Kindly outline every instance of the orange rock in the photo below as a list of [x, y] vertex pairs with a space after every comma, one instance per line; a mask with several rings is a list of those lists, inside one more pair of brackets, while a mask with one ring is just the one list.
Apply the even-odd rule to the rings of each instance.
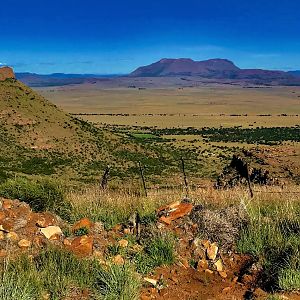
[[94, 240], [92, 236], [88, 236], [84, 235], [86, 236], [80, 236], [75, 238], [72, 242], [70, 246], [67, 246], [68, 249], [76, 255], [80, 257], [85, 257], [91, 255], [93, 251], [93, 242]]
[[189, 263], [187, 259], [182, 259], [181, 261], [182, 265], [186, 268], [189, 268], [190, 267]]
[[6, 257], [7, 255], [7, 251], [4, 249], [0, 249], [0, 257]]
[[17, 241], [19, 238], [18, 234], [14, 232], [9, 232], [8, 234], [7, 232], [6, 239], [12, 241]]
[[128, 246], [129, 242], [127, 240], [123, 239], [118, 241], [118, 245], [123, 248], [126, 248]]
[[157, 213], [158, 212], [166, 210], [170, 210], [176, 208], [180, 205], [181, 202], [179, 201], [175, 201], [177, 202], [174, 202], [168, 205], [165, 205], [157, 209]]
[[64, 239], [63, 244], [66, 246], [71, 246], [72, 242], [68, 239]]
[[208, 269], [208, 262], [204, 259], [202, 259], [198, 261], [197, 266], [197, 270], [200, 271], [207, 269]]
[[227, 287], [222, 290], [223, 293], [227, 293], [231, 291], [231, 287]]
[[251, 284], [254, 280], [253, 276], [246, 274], [242, 276], [241, 282], [246, 285]]
[[2, 208], [5, 209], [11, 209], [13, 206], [13, 201], [8, 199], [4, 199], [2, 203]]
[[131, 233], [129, 228], [125, 228], [123, 232], [125, 233], [123, 234], [130, 234]]
[[207, 269], [205, 271], [206, 274], [211, 275], [215, 272], [211, 271], [213, 270]]
[[216, 243], [212, 243], [207, 249], [207, 255], [210, 260], [215, 260], [218, 252], [218, 247]]
[[119, 224], [115, 225], [112, 229], [113, 231], [118, 232], [122, 230], [122, 225]]
[[25, 239], [21, 239], [18, 243], [18, 246], [21, 248], [29, 248], [31, 245], [32, 244], [31, 241]]
[[114, 260], [112, 260], [114, 264], [119, 265], [123, 265], [125, 262], [124, 258], [120, 255], [116, 255], [113, 259]]
[[4, 219], [5, 219], [6, 216], [4, 212], [2, 211], [0, 211], [0, 221]]
[[170, 225], [172, 221], [173, 221], [184, 216], [189, 214], [193, 208], [193, 205], [189, 203], [180, 203], [180, 204], [171, 209], [171, 210], [168, 215], [169, 216], [162, 216], [159, 220], [164, 223], [168, 225]]
[[6, 79], [10, 78], [14, 79], [15, 77], [15, 76], [14, 72], [12, 68], [8, 67], [4, 66], [6, 67], [0, 67], [0, 81], [4, 81]]
[[38, 220], [36, 221], [36, 225], [41, 228], [45, 228], [49, 226], [53, 226], [55, 223], [55, 219], [52, 215], [47, 213], [43, 213], [42, 215], [38, 216]]
[[203, 239], [202, 244], [205, 249], [208, 249], [209, 248], [211, 244], [209, 240], [204, 240]]
[[227, 278], [227, 273], [224, 271], [219, 271], [219, 275], [224, 279]]
[[1, 223], [0, 228], [1, 226], [0, 230], [6, 232], [12, 231], [14, 227], [14, 223], [12, 219], [7, 219], [7, 218], [1, 221]]
[[91, 222], [88, 218], [84, 218], [75, 223], [72, 227], [72, 232], [76, 232], [77, 230], [85, 228], [86, 228], [89, 232], [92, 226], [93, 226], [93, 222]]

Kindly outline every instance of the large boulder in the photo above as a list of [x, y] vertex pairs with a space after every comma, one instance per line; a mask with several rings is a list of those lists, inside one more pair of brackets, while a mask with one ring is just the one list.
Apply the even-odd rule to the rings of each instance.
[[15, 75], [13, 69], [9, 67], [0, 67], [0, 81], [3, 81], [7, 79], [15, 79]]

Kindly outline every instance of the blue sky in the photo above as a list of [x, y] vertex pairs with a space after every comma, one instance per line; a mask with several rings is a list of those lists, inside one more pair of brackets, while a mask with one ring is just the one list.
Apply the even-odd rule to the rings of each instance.
[[300, 69], [300, 20], [299, 16], [300, 0], [281, 1], [277, 0], [211, 0], [207, 1], [197, 0], [154, 0], [150, 1], [136, 0], [59, 0], [7, 0], [0, 4], [0, 63], [11, 65], [18, 71], [27, 71], [41, 73], [63, 72], [68, 73], [127, 73], [141, 65], [145, 65], [166, 57], [171, 58], [187, 57], [197, 60], [212, 58], [227, 58], [232, 60], [241, 68], [260, 68], [290, 70]]

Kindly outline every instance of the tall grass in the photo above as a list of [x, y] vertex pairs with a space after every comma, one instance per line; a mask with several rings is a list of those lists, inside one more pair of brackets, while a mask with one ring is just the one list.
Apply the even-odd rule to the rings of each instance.
[[0, 185], [0, 196], [12, 199], [17, 199], [25, 202], [29, 204], [33, 210], [38, 211], [51, 211], [63, 215], [63, 212], [66, 212], [68, 206], [65, 200], [64, 192], [63, 188], [59, 182], [53, 180], [42, 178], [35, 180], [30, 180], [22, 177], [18, 177], [15, 179], [9, 179]]
[[46, 250], [31, 260], [27, 256], [23, 256], [15, 260], [9, 260], [0, 266], [0, 278], [2, 279], [0, 287], [0, 300], [37, 300], [42, 299], [42, 295], [48, 294], [51, 300], [60, 300], [67, 296], [71, 289], [75, 288], [81, 290], [88, 289], [92, 299], [119, 300], [131, 300], [138, 299], [138, 295], [140, 286], [140, 280], [132, 266], [126, 265], [122, 266], [110, 265], [105, 268], [95, 261], [79, 259], [71, 253], [55, 248]]
[[237, 248], [239, 252], [252, 254], [260, 260], [264, 268], [265, 288], [270, 290], [279, 289], [289, 291], [300, 290], [300, 204], [300, 200], [298, 195], [288, 197], [279, 199], [271, 199], [267, 202], [255, 201], [247, 206], [250, 218], [250, 224], [242, 230], [240, 239], [237, 243]]

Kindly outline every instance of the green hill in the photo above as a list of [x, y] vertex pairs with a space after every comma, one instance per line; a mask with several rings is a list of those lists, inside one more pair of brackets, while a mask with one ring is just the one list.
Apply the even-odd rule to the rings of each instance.
[[97, 128], [90, 124], [74, 117], [66, 113], [23, 84], [13, 79], [8, 79], [0, 82], [0, 175], [2, 179], [19, 174], [59, 176], [74, 180], [92, 181], [99, 178], [108, 164], [112, 166], [112, 176], [120, 179], [124, 178], [128, 179], [138, 175], [137, 161], [147, 166], [146, 174], [153, 179], [168, 176], [174, 171], [178, 173], [178, 152], [156, 144], [145, 143], [143, 139], [134, 139], [127, 134], [115, 133], [111, 131]]

